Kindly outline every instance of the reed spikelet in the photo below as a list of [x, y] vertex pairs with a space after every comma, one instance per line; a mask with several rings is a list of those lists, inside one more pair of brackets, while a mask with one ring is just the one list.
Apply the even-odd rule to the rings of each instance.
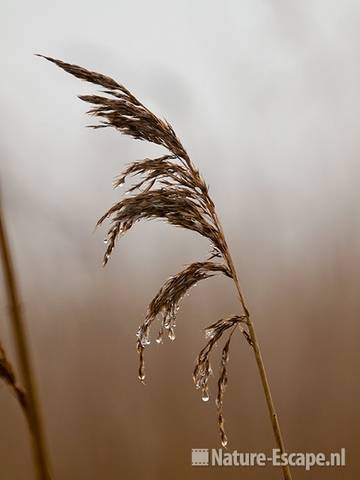
[[[198, 356], [193, 376], [196, 387], [201, 389], [203, 401], [209, 399], [208, 380], [212, 371], [209, 357], [215, 345], [225, 338], [221, 361], [216, 402], [218, 413], [218, 422], [222, 445], [226, 447], [227, 439], [224, 428], [223, 405], [224, 392], [227, 384], [227, 368], [231, 338], [237, 329], [242, 333], [254, 351], [277, 445], [282, 453], [285, 449], [254, 327], [242, 293], [234, 264], [225, 237], [206, 183], [195, 166], [169, 123], [157, 117], [122, 85], [108, 77], [50, 57], [43, 57], [79, 79], [104, 87], [101, 95], [83, 95], [78, 98], [92, 106], [88, 113], [100, 121], [91, 128], [114, 128], [124, 134], [140, 140], [145, 140], [162, 146], [169, 152], [158, 158], [141, 160], [131, 163], [115, 181], [114, 186], [119, 187], [129, 180], [134, 181], [135, 176], [139, 180], [127, 189], [126, 194], [99, 219], [98, 226], [106, 220], [110, 221], [104, 259], [106, 265], [118, 239], [133, 227], [136, 222], [147, 219], [160, 219], [172, 225], [193, 231], [208, 239], [210, 243], [210, 253], [206, 261], [193, 263], [166, 281], [150, 304], [144, 321], [137, 332], [137, 348], [140, 357], [139, 378], [143, 382], [145, 378], [144, 351], [150, 343], [150, 328], [155, 320], [159, 319], [159, 333], [156, 340], [161, 344], [165, 331], [172, 341], [175, 337], [176, 314], [181, 300], [188, 290], [198, 282], [219, 273], [234, 281], [240, 302], [241, 312], [228, 318], [220, 320], [206, 328], [207, 343]], [[289, 468], [283, 467], [284, 479], [291, 479]]]

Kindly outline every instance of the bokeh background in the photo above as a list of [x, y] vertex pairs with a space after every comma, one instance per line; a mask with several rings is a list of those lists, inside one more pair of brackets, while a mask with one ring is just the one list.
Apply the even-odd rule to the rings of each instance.
[[[203, 403], [190, 378], [196, 355], [204, 344], [204, 327], [224, 315], [239, 312], [234, 289], [227, 279], [214, 278], [199, 285], [183, 303], [179, 314], [176, 341], [147, 349], [147, 386], [137, 380], [138, 359], [135, 349], [135, 333], [148, 304], [164, 280], [187, 263], [207, 256], [208, 242], [191, 234], [156, 222], [138, 225], [121, 241], [107, 268], [101, 267], [105, 229], [94, 230], [95, 221], [120, 195], [111, 188], [112, 180], [128, 162], [158, 153], [162, 149], [120, 136], [116, 131], [86, 129], [85, 106], [75, 95], [94, 90], [32, 54], [43, 53], [105, 73], [124, 83], [151, 109], [170, 120], [205, 177], [223, 223], [258, 332], [286, 442], [289, 451], [331, 452], [347, 447], [347, 468], [294, 470], [295, 479], [355, 479], [359, 473], [359, 344], [360, 218], [359, 213], [360, 6], [357, 1], [314, 0], [174, 1], [34, 1], [4, 0], [1, 9], [1, 72], [0, 159], [1, 191], [20, 284], [52, 461], [56, 480], [135, 479], [242, 479], [281, 478], [281, 472], [273, 468], [253, 469], [191, 467], [191, 449], [219, 447], [214, 401]], [[242, 337], [233, 340], [225, 407], [230, 450], [269, 452], [274, 443], [253, 355]], [[5, 386], [0, 386], [0, 480], [34, 480], [29, 443], [21, 412]], [[15, 360], [8, 321], [6, 300], [2, 288], [0, 296], [0, 335]]]

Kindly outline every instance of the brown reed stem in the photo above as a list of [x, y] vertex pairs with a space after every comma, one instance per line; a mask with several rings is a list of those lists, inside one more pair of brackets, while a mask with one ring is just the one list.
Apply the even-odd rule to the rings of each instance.
[[17, 400], [28, 422], [29, 422], [28, 404], [27, 399], [26, 393], [23, 389], [18, 383], [16, 374], [10, 362], [7, 357], [6, 353], [1, 343], [1, 338], [0, 341], [0, 376], [5, 383], [10, 387], [14, 396]]
[[[227, 248], [227, 258], [226, 258], [229, 268], [233, 274], [233, 278], [237, 291], [240, 303], [243, 309], [247, 319], [247, 323], [251, 339], [253, 349], [266, 401], [270, 417], [272, 427], [277, 447], [279, 448], [281, 454], [286, 452], [278, 418], [272, 396], [269, 382], [256, 333], [255, 328], [245, 301], [245, 299], [241, 289], [237, 274], [229, 248]], [[282, 468], [284, 480], [292, 480], [292, 477], [290, 469], [288, 465], [284, 465]], [[217, 218], [219, 225], [222, 231], [222, 226]]]
[[50, 480], [49, 464], [44, 433], [41, 420], [40, 411], [31, 364], [26, 332], [20, 305], [19, 296], [11, 253], [2, 212], [1, 203], [0, 199], [0, 244], [1, 258], [3, 266], [5, 285], [9, 306], [12, 327], [17, 353], [19, 364], [27, 394], [27, 416], [31, 434], [34, 463], [36, 470], [38, 480]]

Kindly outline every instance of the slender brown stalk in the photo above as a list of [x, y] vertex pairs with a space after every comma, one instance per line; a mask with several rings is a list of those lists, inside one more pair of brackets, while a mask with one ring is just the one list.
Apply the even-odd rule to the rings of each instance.
[[23, 411], [28, 421], [29, 419], [28, 408], [28, 404], [26, 394], [22, 387], [19, 384], [14, 370], [12, 366], [0, 341], [0, 377], [10, 388], [13, 394], [17, 400]]
[[18, 356], [19, 364], [27, 394], [27, 410], [31, 436], [34, 461], [38, 480], [50, 480], [51, 478], [44, 434], [41, 420], [39, 404], [37, 397], [34, 379], [30, 360], [30, 356], [22, 313], [20, 305], [19, 297], [13, 264], [0, 202], [0, 248], [7, 294], [12, 327]]
[[[193, 375], [196, 387], [201, 389], [203, 401], [209, 401], [208, 381], [212, 372], [210, 356], [214, 348], [224, 335], [228, 337], [222, 351], [216, 402], [221, 443], [225, 448], [228, 442], [224, 427], [223, 404], [224, 393], [227, 383], [227, 370], [231, 337], [238, 328], [253, 349], [257, 364], [270, 416], [276, 443], [282, 454], [286, 452], [254, 326], [242, 292], [230, 251], [207, 186], [170, 124], [156, 116], [137, 99], [129, 90], [111, 78], [50, 57], [43, 57], [77, 78], [103, 87], [102, 95], [84, 95], [79, 98], [92, 106], [88, 113], [101, 121], [92, 128], [113, 128], [136, 139], [145, 140], [164, 147], [171, 153], [161, 157], [133, 162], [116, 180], [114, 186], [121, 187], [130, 178], [141, 177], [140, 181], [127, 190], [127, 195], [109, 209], [98, 221], [98, 226], [106, 220], [112, 222], [105, 241], [107, 245], [104, 257], [104, 266], [108, 261], [117, 240], [133, 227], [136, 222], [145, 219], [160, 219], [172, 225], [196, 232], [210, 241], [211, 249], [209, 258], [204, 262], [195, 262], [167, 280], [149, 305], [145, 319], [137, 333], [137, 349], [140, 357], [139, 378], [144, 383], [145, 376], [144, 350], [150, 343], [150, 328], [157, 319], [160, 323], [160, 329], [156, 342], [161, 344], [166, 333], [170, 340], [175, 340], [176, 314], [183, 296], [198, 282], [220, 273], [234, 281], [243, 313], [222, 318], [206, 328], [207, 343], [198, 356]], [[284, 480], [292, 480], [289, 467], [283, 466]]]
[[[270, 417], [272, 427], [277, 446], [279, 449], [281, 454], [286, 452], [284, 441], [282, 435], [278, 418], [273, 400], [269, 383], [260, 347], [253, 322], [250, 317], [250, 314], [245, 302], [245, 299], [242, 292], [235, 267], [231, 255], [229, 248], [228, 251], [228, 266], [233, 275], [232, 275], [237, 291], [240, 303], [245, 313], [246, 318], [252, 345], [262, 385]], [[290, 469], [288, 465], [282, 466], [283, 474], [285, 480], [291, 480], [292, 478]]]

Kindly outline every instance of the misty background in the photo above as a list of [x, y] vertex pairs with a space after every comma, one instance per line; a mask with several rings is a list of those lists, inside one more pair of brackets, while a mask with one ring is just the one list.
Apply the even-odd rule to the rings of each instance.
[[[191, 448], [220, 448], [214, 401], [216, 382], [213, 378], [211, 401], [205, 404], [195, 389], [191, 377], [196, 356], [205, 343], [203, 328], [220, 318], [239, 311], [233, 286], [224, 277], [201, 282], [181, 304], [175, 342], [147, 349], [147, 385], [141, 385], [137, 378], [138, 359], [134, 337], [148, 304], [167, 277], [177, 272], [185, 264], [207, 257], [208, 242], [194, 234], [156, 222], [139, 224], [120, 242], [105, 270], [101, 266], [106, 228], [93, 229], [97, 220], [121, 193], [111, 189], [113, 179], [127, 163], [163, 152], [158, 147], [126, 138], [110, 128], [97, 131], [83, 128], [92, 121], [83, 114], [87, 108], [75, 95], [97, 91], [32, 54], [43, 53], [111, 76], [129, 88], [143, 103], [170, 122], [207, 181], [235, 259], [242, 286], [256, 326], [288, 451], [329, 452], [347, 448], [347, 468], [294, 469], [295, 479], [354, 479], [360, 472], [359, 350], [360, 268], [359, 164], [360, 4], [354, 0], [286, 1], [282, 0], [206, 1], [64, 1], [59, 2], [4, 0], [0, 19], [1, 55], [0, 175], [1, 193], [18, 275], [55, 479], [220, 479], [280, 478], [281, 472], [273, 469], [191, 468]], [[232, 342], [227, 393], [225, 397], [225, 418], [230, 450], [268, 453], [275, 446], [253, 354], [244, 339], [237, 335]], [[6, 387], [0, 384], [0, 480], [34, 480], [30, 446], [22, 413]], [[0, 294], [0, 335], [15, 361], [3, 287]], [[222, 351], [218, 348], [212, 361], [215, 371]]]

